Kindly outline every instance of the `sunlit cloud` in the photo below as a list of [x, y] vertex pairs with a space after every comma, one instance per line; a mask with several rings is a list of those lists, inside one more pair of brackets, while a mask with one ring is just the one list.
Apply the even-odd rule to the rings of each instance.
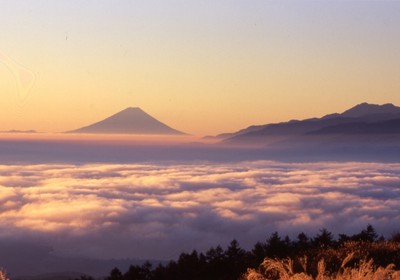
[[389, 236], [400, 222], [400, 164], [363, 163], [287, 163], [260, 161], [254, 162], [217, 164], [213, 163], [191, 164], [163, 164], [35, 165], [0, 165], [0, 238], [18, 238], [26, 240], [33, 238], [48, 241], [57, 253], [79, 254], [95, 257], [173, 258], [181, 251], [195, 249], [204, 250], [236, 238], [245, 246], [250, 246], [257, 241], [265, 239], [271, 232], [276, 231], [294, 236], [302, 230], [313, 235], [323, 226], [337, 233], [355, 233], [370, 223], [381, 233]]

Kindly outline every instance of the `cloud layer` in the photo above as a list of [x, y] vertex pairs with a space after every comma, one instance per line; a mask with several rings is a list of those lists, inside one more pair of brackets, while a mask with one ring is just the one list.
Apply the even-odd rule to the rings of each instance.
[[301, 231], [314, 234], [323, 226], [336, 233], [356, 233], [370, 223], [381, 233], [389, 235], [400, 228], [395, 226], [400, 224], [400, 164], [366, 163], [285, 163], [265, 161], [235, 163], [147, 164], [56, 165], [0, 165], [0, 240], [30, 240], [43, 242], [52, 246], [56, 253], [108, 258], [134, 257], [141, 258], [174, 258], [183, 250], [205, 250], [218, 244], [225, 245], [233, 238], [238, 239], [241, 245], [247, 247], [269, 236], [271, 232], [276, 231], [293, 236]]

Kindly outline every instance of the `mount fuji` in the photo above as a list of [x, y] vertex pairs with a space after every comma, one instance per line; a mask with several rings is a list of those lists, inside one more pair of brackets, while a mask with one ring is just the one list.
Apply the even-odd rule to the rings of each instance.
[[186, 134], [170, 127], [151, 116], [138, 107], [134, 108], [130, 107], [103, 120], [81, 128], [66, 132], [69, 133], [77, 133], [100, 134], [140, 134], [163, 135], [183, 135]]

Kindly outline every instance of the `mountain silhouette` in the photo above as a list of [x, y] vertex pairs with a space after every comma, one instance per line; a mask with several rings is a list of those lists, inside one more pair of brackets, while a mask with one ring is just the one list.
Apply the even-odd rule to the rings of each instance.
[[287, 122], [269, 124], [249, 127], [230, 134], [222, 134], [218, 136], [224, 135], [223, 142], [228, 143], [246, 143], [257, 142], [267, 144], [296, 136], [305, 135], [328, 134], [398, 134], [399, 128], [400, 108], [392, 104], [377, 105], [375, 104], [361, 103], [341, 113], [335, 113], [324, 116], [320, 118], [313, 118], [302, 120], [294, 120]]
[[390, 103], [381, 105], [364, 103], [361, 103], [340, 114], [343, 117], [349, 117], [353, 118], [362, 117], [368, 115], [381, 115], [400, 114], [400, 107], [398, 107]]
[[351, 135], [360, 134], [400, 134], [400, 118], [398, 119], [394, 119], [385, 121], [371, 122], [373, 123], [367, 122], [353, 122], [342, 124], [324, 127], [318, 130], [309, 133], [314, 135], [321, 134], [319, 135], [326, 134], [353, 134]]
[[184, 133], [174, 129], [159, 121], [137, 107], [133, 108], [130, 107], [103, 120], [90, 125], [74, 130], [66, 132], [69, 133], [79, 133], [102, 134], [141, 134], [164, 135], [183, 135]]

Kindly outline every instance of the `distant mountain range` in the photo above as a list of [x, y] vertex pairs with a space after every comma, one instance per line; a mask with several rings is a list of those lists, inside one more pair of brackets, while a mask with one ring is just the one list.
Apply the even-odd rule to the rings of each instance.
[[[312, 118], [301, 120], [293, 120], [285, 122], [251, 126], [232, 133], [224, 133], [214, 136], [208, 136], [203, 138], [211, 138], [220, 140], [221, 143], [236, 144], [254, 144], [268, 145], [302, 136], [331, 136], [335, 135], [335, 137], [348, 135], [396, 135], [400, 136], [400, 108], [390, 103], [382, 105], [361, 103], [341, 113], [335, 113], [326, 115], [320, 118]], [[148, 114], [138, 107], [133, 108], [129, 107], [103, 120], [78, 129], [65, 132], [69, 133], [108, 134], [130, 134], [153, 135], [184, 135], [186, 134], [168, 126]], [[0, 133], [38, 133], [33, 130], [24, 131], [14, 130], [8, 131], [0, 131]]]
[[221, 139], [223, 143], [244, 144], [254, 143], [263, 144], [270, 144], [301, 136], [332, 135], [367, 135], [400, 134], [400, 108], [392, 104], [377, 105], [373, 104], [363, 103], [350, 108], [342, 113], [336, 113], [327, 115], [321, 118], [314, 118], [302, 120], [294, 120], [287, 122], [277, 123], [255, 126], [251, 126], [233, 133], [226, 133], [215, 136], [216, 138]]
[[15, 134], [19, 133], [24, 134], [39, 133], [35, 130], [8, 130], [6, 131], [0, 131], [0, 133], [6, 133]]
[[101, 121], [95, 123], [75, 130], [69, 131], [66, 133], [78, 133], [101, 134], [134, 134], [167, 135], [184, 135], [185, 133], [172, 128], [154, 118], [139, 108], [128, 108], [109, 117]]

